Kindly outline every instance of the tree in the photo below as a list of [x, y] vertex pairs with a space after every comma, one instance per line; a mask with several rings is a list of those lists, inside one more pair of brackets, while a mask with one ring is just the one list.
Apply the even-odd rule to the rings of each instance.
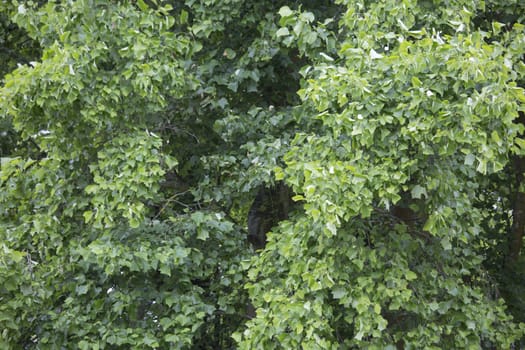
[[[2, 136], [2, 167], [0, 171], [0, 311], [1, 345], [6, 348], [78, 348], [82, 349], [177, 348], [227, 349], [324, 348], [517, 348], [525, 330], [523, 300], [511, 292], [525, 286], [518, 278], [523, 268], [523, 126], [525, 30], [523, 14], [525, 7], [520, 1], [333, 1], [105, 1], [81, 0], [74, 2], [10, 2], [1, 4], [4, 40], [11, 63], [0, 90], [0, 104], [9, 138]], [[273, 227], [256, 251], [248, 242], [248, 214], [259, 215], [269, 205]], [[295, 205], [271, 202], [287, 200], [290, 191]], [[252, 200], [270, 202], [252, 207]]]

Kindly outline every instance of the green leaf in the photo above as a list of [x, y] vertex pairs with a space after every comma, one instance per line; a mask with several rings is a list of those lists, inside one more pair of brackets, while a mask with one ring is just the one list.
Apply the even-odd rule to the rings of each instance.
[[411, 193], [412, 198], [417, 199], [421, 199], [423, 195], [426, 197], [428, 197], [428, 195], [425, 188], [419, 185], [416, 185], [412, 188]]
[[168, 169], [172, 169], [176, 167], [178, 165], [178, 161], [175, 157], [169, 156], [165, 156], [164, 160], [165, 158], [166, 165]]
[[413, 76], [411, 80], [413, 86], [416, 87], [421, 87], [422, 85], [422, 83], [418, 77], [414, 76]]
[[82, 295], [87, 294], [88, 290], [89, 290], [89, 286], [87, 285], [80, 285], [76, 287], [75, 290], [78, 295]]
[[279, 12], [278, 12], [281, 17], [288, 17], [294, 14], [294, 13], [288, 6], [284, 6], [279, 9]]
[[165, 264], [161, 264], [160, 269], [159, 268], [160, 273], [167, 276], [171, 276], [171, 267], [169, 265]]
[[501, 143], [501, 138], [499, 136], [497, 131], [495, 129], [493, 132], [492, 130], [491, 137], [492, 139], [496, 144], [501, 145], [502, 141]]
[[129, 224], [131, 228], [138, 228], [140, 226], [141, 222], [137, 217], [134, 216], [129, 218]]
[[87, 212], [86, 210], [83, 214], [84, 219], [86, 223], [90, 222], [93, 216], [93, 212], [89, 210]]
[[474, 165], [473, 164], [476, 158], [475, 157], [473, 154], [467, 154], [465, 158], [464, 164], [468, 166]]
[[410, 270], [406, 272], [405, 276], [406, 280], [411, 281], [415, 280], [416, 278], [417, 280], [417, 274], [412, 271], [410, 271]]
[[441, 239], [441, 246], [446, 250], [451, 250], [452, 248], [452, 246], [450, 240], [446, 237], [445, 237]]
[[231, 60], [232, 58], [233, 60], [236, 56], [236, 52], [230, 48], [226, 48], [223, 53], [223, 56]]
[[326, 227], [329, 233], [333, 234], [331, 235], [336, 235], [337, 233], [337, 228], [334, 223], [330, 222], [329, 221], [326, 225]]
[[168, 334], [164, 336], [165, 341], [169, 342], [178, 343], [180, 339], [180, 337], [175, 334]]
[[79, 349], [83, 350], [87, 350], [91, 349], [91, 345], [86, 341], [85, 340], [81, 340], [78, 344]]
[[429, 309], [433, 311], [435, 311], [439, 309], [439, 304], [436, 302], [432, 302], [428, 304]]
[[142, 11], [148, 11], [149, 9], [148, 5], [142, 0], [137, 0], [137, 4]]
[[279, 37], [286, 36], [290, 34], [289, 30], [285, 27], [283, 27], [278, 30], [277, 29], [276, 36]]
[[342, 288], [334, 288], [332, 291], [333, 298], [336, 299], [340, 299], [346, 296], [347, 294], [347, 293], [346, 289]]
[[334, 59], [328, 55], [323, 52], [318, 53], [325, 59], [330, 62], [334, 61]]
[[300, 195], [296, 195], [292, 197], [292, 200], [296, 202], [303, 201], [305, 201], [306, 200], [304, 196]]
[[188, 19], [189, 15], [187, 11], [183, 9], [180, 14], [180, 23], [182, 24], [186, 24], [188, 23]]
[[207, 240], [209, 237], [209, 232], [208, 230], [204, 228], [200, 228], [197, 233], [197, 238], [201, 240]]

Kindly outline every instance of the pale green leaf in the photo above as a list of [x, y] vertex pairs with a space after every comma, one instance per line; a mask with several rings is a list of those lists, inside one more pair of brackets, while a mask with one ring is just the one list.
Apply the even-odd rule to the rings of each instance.
[[287, 6], [284, 6], [280, 8], [279, 12], [278, 12], [281, 17], [287, 17], [293, 15], [293, 11]]

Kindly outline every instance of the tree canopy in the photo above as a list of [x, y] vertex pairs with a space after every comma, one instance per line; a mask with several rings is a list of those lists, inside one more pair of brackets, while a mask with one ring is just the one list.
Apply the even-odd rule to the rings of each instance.
[[[8, 349], [442, 349], [516, 349], [525, 344], [525, 259], [522, 251], [525, 227], [525, 2], [518, 0], [381, 0], [291, 1], [149, 0], [125, 1], [81, 0], [73, 1], [3, 1], [0, 10], [0, 128], [0, 347]], [[273, 209], [262, 248], [248, 243], [249, 215], [269, 215], [253, 207], [264, 198]], [[273, 195], [285, 187], [286, 199]]]

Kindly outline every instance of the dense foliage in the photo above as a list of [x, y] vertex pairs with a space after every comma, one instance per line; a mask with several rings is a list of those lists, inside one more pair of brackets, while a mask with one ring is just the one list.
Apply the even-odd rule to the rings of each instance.
[[[245, 1], [241, 0], [131, 1], [78, 0], [74, 1], [5, 1], [0, 4], [0, 51], [2, 84], [0, 90], [0, 347], [8, 349], [127, 349], [131, 348], [190, 349], [347, 349], [436, 349], [519, 348], [525, 332], [525, 261], [522, 250], [525, 227], [525, 90], [525, 3], [519, 0], [456, 1], [432, 0]], [[256, 251], [248, 242], [248, 215], [256, 194], [272, 188], [291, 188], [294, 204], [268, 234], [265, 248]]]

